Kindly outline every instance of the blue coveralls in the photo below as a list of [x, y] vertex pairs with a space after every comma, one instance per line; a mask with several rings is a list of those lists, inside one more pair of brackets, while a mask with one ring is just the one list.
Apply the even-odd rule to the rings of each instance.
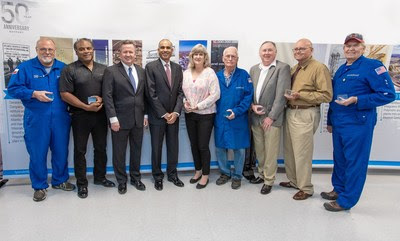
[[[376, 107], [392, 102], [395, 98], [395, 90], [391, 79], [386, 69], [380, 61], [362, 56], [351, 65], [347, 66], [345, 62], [337, 71], [333, 79], [333, 100], [330, 104], [328, 115], [328, 125], [332, 126], [334, 168], [332, 176], [332, 184], [335, 190], [338, 194], [338, 198], [336, 201], [342, 208], [349, 209], [357, 203], [360, 197], [365, 182], [373, 136], [373, 132], [377, 119]], [[355, 96], [359, 99], [356, 104], [352, 104], [348, 106], [343, 106], [334, 102], [338, 95], [347, 94], [348, 97]]]
[[[244, 149], [250, 147], [250, 133], [248, 121], [248, 111], [252, 102], [253, 94], [253, 87], [250, 76], [244, 69], [236, 68], [231, 79], [229, 86], [226, 85], [224, 74], [224, 69], [218, 72], [217, 75], [220, 87], [220, 98], [216, 103], [216, 115], [214, 124], [215, 144], [217, 148], [217, 156], [221, 172], [226, 175], [230, 176], [227, 160], [218, 148], [229, 149], [234, 149], [235, 158], [234, 162], [235, 168], [233, 175], [234, 178], [241, 179], [244, 161]], [[235, 118], [231, 120], [226, 118], [226, 109], [231, 109], [235, 114]]]
[[[52, 153], [51, 157], [52, 169], [52, 185], [58, 185], [68, 180], [68, 149], [70, 130], [70, 117], [67, 111], [67, 105], [62, 100], [58, 90], [60, 73], [65, 64], [55, 59], [52, 67], [49, 73], [46, 72], [44, 67], [36, 57], [25, 62], [18, 66], [11, 77], [8, 87], [8, 93], [13, 97], [21, 100], [25, 108], [24, 117], [25, 142], [27, 150], [30, 156], [29, 170], [33, 189], [37, 190], [48, 188], [47, 179], [47, 155], [49, 146]], [[53, 102], [42, 102], [32, 97], [33, 90], [53, 92], [54, 98]]]

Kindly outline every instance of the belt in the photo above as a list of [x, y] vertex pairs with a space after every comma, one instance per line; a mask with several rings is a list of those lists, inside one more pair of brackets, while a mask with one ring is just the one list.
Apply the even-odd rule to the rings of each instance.
[[305, 105], [288, 105], [288, 108], [293, 109], [306, 109], [316, 107], [320, 107], [320, 105], [313, 105], [309, 106]]

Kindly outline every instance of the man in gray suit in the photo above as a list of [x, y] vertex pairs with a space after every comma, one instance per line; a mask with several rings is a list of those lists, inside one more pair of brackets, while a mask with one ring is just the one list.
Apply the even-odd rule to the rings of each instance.
[[130, 167], [129, 171], [131, 180], [131, 184], [141, 191], [145, 190], [145, 185], [141, 182], [140, 165], [142, 144], [143, 132], [143, 127], [147, 125], [147, 120], [144, 116], [145, 106], [144, 96], [146, 78], [144, 69], [134, 63], [136, 56], [135, 52], [136, 50], [134, 42], [130, 40], [124, 40], [121, 45], [119, 51], [121, 62], [105, 69], [103, 77], [103, 100], [105, 107], [106, 113], [111, 125], [113, 160], [113, 165], [114, 171], [118, 184], [118, 192], [123, 195], [127, 190], [126, 184], [127, 180], [125, 157], [126, 159], [126, 148], [129, 137], [130, 151]]
[[172, 43], [168, 39], [164, 39], [159, 42], [158, 53], [160, 58], [146, 65], [147, 92], [149, 105], [149, 111], [148, 109], [150, 127], [152, 151], [151, 155], [152, 163], [152, 174], [155, 181], [154, 188], [160, 191], [163, 189], [163, 179], [164, 175], [161, 169], [161, 158], [164, 135], [166, 136], [167, 154], [167, 171], [168, 181], [179, 187], [183, 187], [184, 183], [177, 176], [178, 151], [179, 141], [178, 143], [179, 117], [183, 103], [183, 98], [182, 83], [183, 75], [182, 68], [177, 64], [170, 61], [172, 55], [173, 49]]
[[265, 41], [260, 47], [259, 52], [261, 63], [253, 66], [250, 71], [250, 76], [253, 81], [254, 91], [251, 118], [253, 136], [256, 154], [258, 161], [258, 168], [259, 176], [250, 182], [254, 184], [264, 183], [260, 194], [266, 194], [270, 193], [272, 186], [274, 182], [277, 169], [277, 159], [279, 151], [279, 147], [281, 131], [281, 127], [283, 123], [283, 115], [286, 102], [285, 93], [285, 89], [289, 89], [291, 84], [290, 71], [290, 65], [276, 60], [277, 49], [275, 43], [270, 41]]

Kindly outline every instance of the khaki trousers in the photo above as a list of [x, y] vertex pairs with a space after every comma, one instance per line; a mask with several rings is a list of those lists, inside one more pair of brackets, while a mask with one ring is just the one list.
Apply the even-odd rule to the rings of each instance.
[[271, 126], [269, 130], [264, 131], [261, 125], [252, 125], [252, 129], [254, 145], [256, 153], [256, 157], [258, 161], [258, 170], [260, 177], [264, 179], [264, 184], [272, 186], [274, 182], [277, 169], [277, 160], [279, 152], [280, 134], [281, 127], [277, 127]]
[[304, 192], [312, 195], [314, 191], [313, 186], [311, 182], [313, 149], [314, 145], [313, 142], [314, 134], [319, 126], [320, 118], [320, 107], [313, 107], [306, 109], [292, 109], [288, 108], [286, 111], [286, 118], [284, 126], [284, 150], [285, 168], [287, 177], [293, 186]]

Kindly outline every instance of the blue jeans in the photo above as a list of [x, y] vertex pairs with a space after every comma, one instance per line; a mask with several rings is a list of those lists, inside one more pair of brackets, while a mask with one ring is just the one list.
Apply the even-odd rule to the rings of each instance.
[[245, 153], [245, 149], [233, 149], [234, 155], [234, 170], [232, 174], [231, 171], [231, 165], [228, 161], [227, 154], [228, 149], [220, 148], [216, 148], [216, 153], [217, 159], [221, 173], [233, 178], [234, 179], [242, 179], [242, 174], [244, 165]]

